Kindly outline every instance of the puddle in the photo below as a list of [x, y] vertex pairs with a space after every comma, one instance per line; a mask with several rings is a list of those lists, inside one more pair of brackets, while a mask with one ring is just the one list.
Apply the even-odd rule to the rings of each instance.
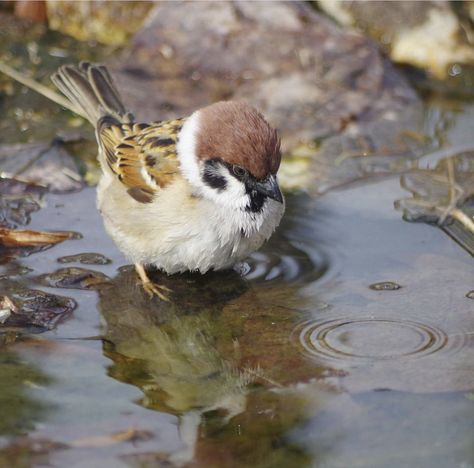
[[[43, 209], [32, 216], [31, 229], [42, 229], [47, 218], [49, 230], [69, 229], [83, 233], [83, 237], [16, 260], [13, 272], [27, 287], [72, 297], [78, 308], [52, 331], [22, 339], [8, 348], [11, 355], [42, 376], [41, 384], [28, 385], [23, 391], [31, 408], [29, 438], [48, 447], [41, 459], [58, 466], [73, 464], [80, 458], [109, 467], [164, 463], [180, 466], [192, 460], [196, 466], [267, 466], [269, 457], [273, 466], [395, 466], [411, 461], [421, 467], [419, 455], [396, 429], [420, 404], [435, 409], [443, 397], [447, 403], [429, 415], [417, 411], [417, 423], [407, 429], [413, 439], [420, 427], [443, 427], [448, 420], [469, 418], [472, 402], [466, 397], [474, 388], [472, 301], [465, 294], [471, 290], [471, 257], [440, 230], [427, 225], [405, 223], [391, 205], [403, 192], [397, 176], [332, 192], [315, 201], [302, 194], [288, 197], [288, 212], [280, 231], [263, 250], [245, 261], [238, 271], [205, 275], [155, 275], [173, 290], [174, 302], [150, 301], [137, 281], [136, 274], [106, 236], [98, 213], [90, 209], [96, 202], [93, 188], [69, 195], [47, 195]], [[401, 459], [397, 452], [390, 455], [397, 462], [380, 462], [381, 453], [362, 441], [351, 426], [359, 427], [385, 447], [394, 436], [407, 451]], [[91, 262], [98, 277], [109, 278], [107, 287], [74, 289], [92, 277], [83, 262]], [[446, 450], [455, 441], [460, 450], [471, 445], [468, 431], [441, 438]], [[16, 442], [4, 456], [20, 449], [36, 457], [26, 441]], [[71, 270], [74, 283], [63, 282], [60, 290], [53, 282]], [[436, 457], [425, 453], [426, 466], [446, 466]], [[9, 425], [0, 436], [4, 444], [15, 436]], [[133, 430], [148, 437], [127, 440], [121, 436]], [[392, 425], [391, 435], [377, 430], [376, 423]], [[433, 430], [424, 443], [439, 441], [440, 434]], [[387, 412], [384, 405], [394, 405], [398, 413]], [[111, 261], [89, 254], [92, 248]], [[26, 416], [18, 410], [10, 418]], [[58, 261], [69, 267], [58, 269]]]
[[265, 283], [277, 281], [289, 283], [287, 282], [309, 283], [317, 280], [324, 276], [329, 270], [329, 262], [328, 255], [310, 243], [301, 242], [294, 242], [294, 244], [288, 239], [280, 239], [276, 236], [261, 250], [252, 254], [246, 261], [235, 267], [236, 271], [248, 281], [255, 283]]
[[[473, 466], [472, 431], [474, 380], [474, 334], [472, 257], [436, 227], [404, 222], [392, 203], [408, 196], [395, 173], [416, 165], [414, 159], [357, 158], [361, 177], [389, 172], [393, 175], [364, 180], [327, 193], [315, 200], [299, 192], [288, 197], [288, 209], [280, 229], [267, 245], [232, 271], [167, 276], [156, 271], [154, 277], [172, 290], [173, 302], [150, 300], [139, 283], [135, 272], [105, 233], [96, 205], [94, 188], [60, 195], [30, 188], [31, 198], [17, 199], [17, 185], [9, 183], [3, 190], [10, 196], [0, 202], [0, 221], [8, 227], [28, 223], [28, 229], [81, 232], [82, 237], [49, 247], [10, 253], [0, 271], [0, 295], [26, 304], [19, 315], [3, 306], [0, 317], [10, 328], [0, 339], [0, 402], [4, 417], [0, 419], [0, 466], [22, 467], [26, 465], [126, 467], [147, 466], [243, 467], [300, 466], [330, 467]], [[472, 145], [470, 116], [474, 107], [466, 103], [463, 113], [432, 104], [425, 116], [433, 141], [469, 149]], [[21, 139], [51, 138], [51, 128], [44, 133], [38, 120]], [[444, 149], [420, 161], [420, 169], [431, 169], [447, 155]], [[11, 143], [25, 116], [2, 123]], [[64, 113], [52, 107], [46, 112], [53, 122], [64, 122]], [[455, 163], [472, 173], [469, 160], [461, 158]], [[42, 296], [44, 309], [35, 309], [33, 299]], [[445, 179], [440, 180], [439, 196], [445, 197]], [[44, 58], [52, 68], [56, 59]]]

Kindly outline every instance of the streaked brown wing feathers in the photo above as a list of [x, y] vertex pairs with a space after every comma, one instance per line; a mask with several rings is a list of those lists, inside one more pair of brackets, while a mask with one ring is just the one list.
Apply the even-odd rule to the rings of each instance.
[[150, 195], [147, 201], [151, 201], [153, 193], [164, 187], [171, 182], [178, 172], [179, 165], [176, 153], [176, 146], [177, 136], [184, 122], [182, 118], [178, 120], [158, 122], [150, 124], [136, 124], [103, 125], [100, 129], [100, 139], [107, 164], [120, 180], [129, 190], [130, 195], [139, 201], [146, 199], [146, 194]]

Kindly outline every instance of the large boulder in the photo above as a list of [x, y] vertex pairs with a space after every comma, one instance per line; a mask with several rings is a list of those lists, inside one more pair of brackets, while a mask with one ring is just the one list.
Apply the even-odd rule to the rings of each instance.
[[[306, 162], [326, 153], [324, 146], [317, 148], [323, 140], [336, 136], [338, 144], [331, 143], [329, 159], [333, 162], [338, 156], [349, 157], [372, 154], [410, 155], [423, 138], [411, 138], [421, 122], [421, 102], [405, 79], [383, 56], [373, 41], [357, 33], [344, 31], [303, 2], [235, 2], [165, 2], [157, 4], [147, 20], [143, 29], [137, 33], [121, 57], [111, 61], [126, 101], [142, 120], [152, 120], [187, 115], [197, 108], [222, 99], [246, 99], [261, 109], [270, 121], [281, 131], [285, 152], [303, 156]], [[300, 174], [307, 174], [307, 164], [302, 164]], [[353, 174], [342, 179], [353, 179]]]

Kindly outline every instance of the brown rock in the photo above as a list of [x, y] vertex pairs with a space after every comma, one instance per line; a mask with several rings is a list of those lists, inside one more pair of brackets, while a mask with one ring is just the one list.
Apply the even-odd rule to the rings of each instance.
[[[153, 120], [188, 114], [197, 108], [222, 99], [246, 99], [262, 110], [268, 120], [281, 131], [284, 150], [294, 149], [298, 144], [340, 133], [349, 133], [353, 127], [378, 120], [389, 111], [393, 122], [408, 109], [418, 108], [420, 102], [407, 83], [384, 59], [373, 42], [355, 33], [342, 31], [303, 2], [275, 3], [235, 2], [164, 2], [157, 5], [150, 15], [145, 27], [136, 35], [120, 60], [114, 62], [118, 80], [127, 102], [141, 119]], [[392, 134], [385, 144], [392, 145], [395, 138]]]

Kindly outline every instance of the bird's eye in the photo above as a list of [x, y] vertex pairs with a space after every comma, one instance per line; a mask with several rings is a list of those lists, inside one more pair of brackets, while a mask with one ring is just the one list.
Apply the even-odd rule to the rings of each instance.
[[237, 165], [233, 165], [232, 170], [233, 168], [233, 172], [238, 178], [242, 178], [246, 176], [247, 175], [247, 171], [243, 168]]

